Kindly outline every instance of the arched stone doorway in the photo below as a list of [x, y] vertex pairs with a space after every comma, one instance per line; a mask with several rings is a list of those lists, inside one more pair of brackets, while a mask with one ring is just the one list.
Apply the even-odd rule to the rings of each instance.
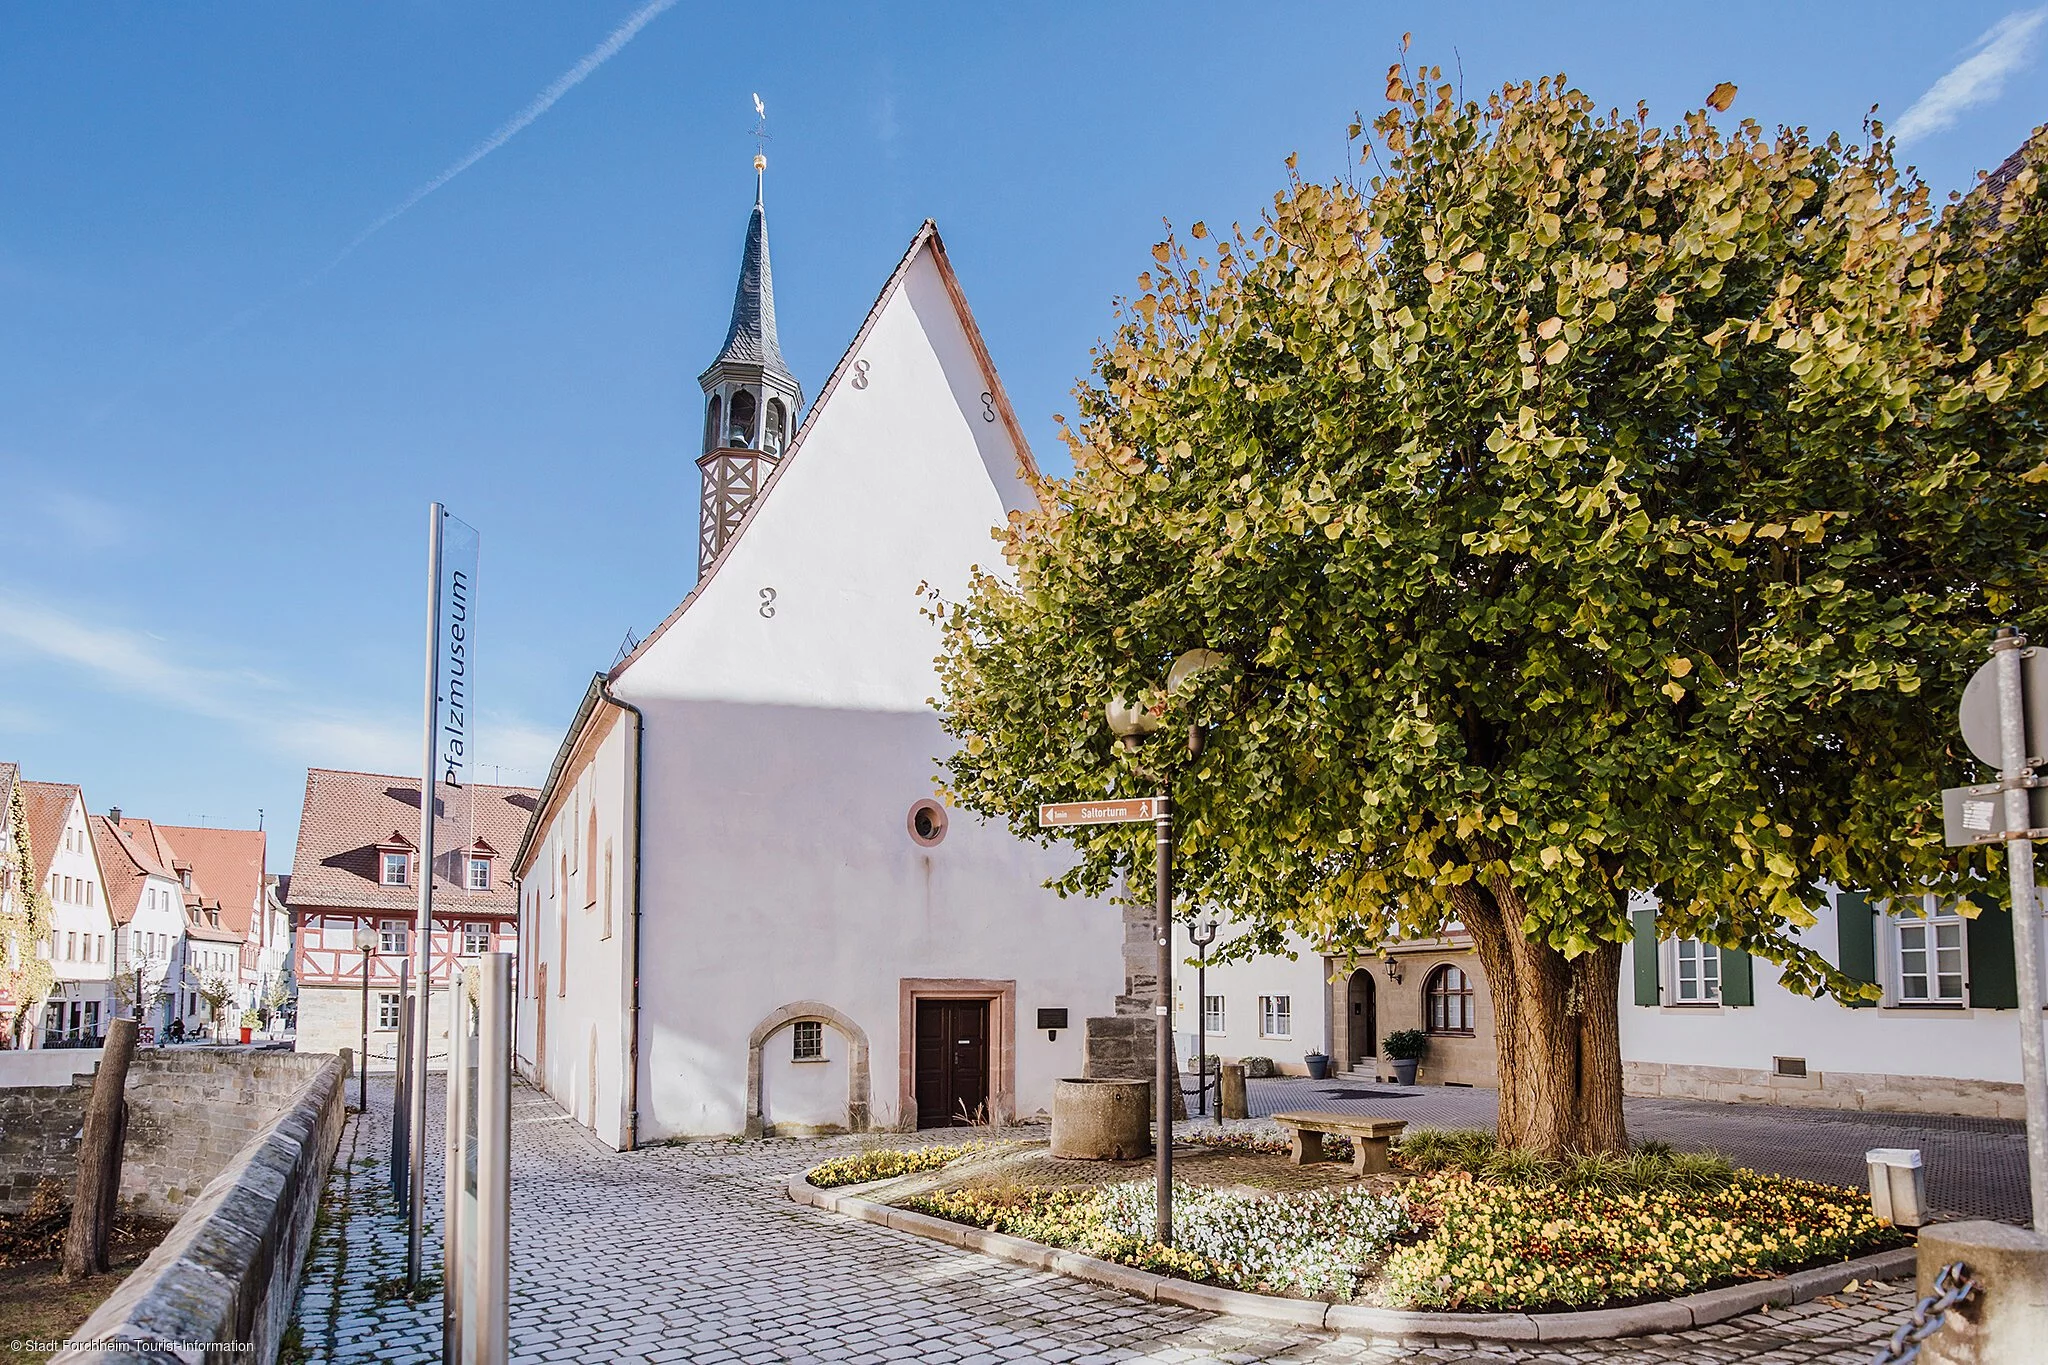
[[760, 1137], [764, 1131], [762, 1107], [762, 1048], [768, 1038], [786, 1025], [801, 1020], [815, 1020], [830, 1026], [846, 1040], [848, 1055], [847, 1128], [855, 1133], [867, 1131], [870, 1119], [870, 1077], [869, 1044], [864, 1030], [847, 1016], [829, 1006], [813, 1001], [797, 1001], [775, 1010], [754, 1027], [750, 1035], [747, 1068], [745, 1136]]
[[1346, 986], [1346, 1050], [1348, 1061], [1354, 1066], [1377, 1056], [1376, 986], [1369, 971], [1361, 967], [1352, 973]]

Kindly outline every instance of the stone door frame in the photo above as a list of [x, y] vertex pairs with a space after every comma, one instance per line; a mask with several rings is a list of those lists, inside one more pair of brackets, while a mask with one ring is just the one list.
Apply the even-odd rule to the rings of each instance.
[[757, 1024], [750, 1035], [748, 1049], [745, 1136], [753, 1139], [765, 1135], [761, 1090], [762, 1050], [767, 1039], [785, 1026], [798, 1021], [812, 1020], [828, 1024], [844, 1038], [848, 1046], [847, 1127], [851, 1132], [866, 1132], [870, 1125], [871, 1093], [869, 1040], [864, 1030], [853, 1020], [836, 1009], [816, 1001], [796, 1001], [776, 1009]]
[[902, 978], [899, 985], [899, 1101], [896, 1127], [905, 1131], [916, 1129], [918, 1110], [915, 1075], [916, 1018], [918, 1001], [947, 999], [989, 1002], [990, 1021], [990, 1066], [988, 1108], [990, 1119], [999, 1126], [1010, 1126], [1016, 1122], [1016, 980], [1010, 979], [936, 978]]

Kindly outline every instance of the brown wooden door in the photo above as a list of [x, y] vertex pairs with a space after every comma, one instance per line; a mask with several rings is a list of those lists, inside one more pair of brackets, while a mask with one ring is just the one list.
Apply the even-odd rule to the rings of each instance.
[[919, 1128], [946, 1126], [971, 1119], [985, 1119], [990, 1084], [989, 1002], [985, 1000], [918, 1000], [916, 1013], [915, 1078]]

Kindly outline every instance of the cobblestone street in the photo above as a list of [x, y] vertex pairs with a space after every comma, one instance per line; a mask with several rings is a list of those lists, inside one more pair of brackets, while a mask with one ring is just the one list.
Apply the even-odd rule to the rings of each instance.
[[[782, 1194], [786, 1177], [859, 1140], [705, 1143], [612, 1154], [538, 1091], [516, 1089], [512, 1338], [517, 1361], [866, 1362], [1293, 1362], [1708, 1363], [1732, 1360], [1860, 1365], [1906, 1306], [1907, 1284], [1891, 1284], [1679, 1335], [1540, 1349], [1468, 1344], [1381, 1345], [1159, 1305], [795, 1205]], [[352, 1117], [342, 1142], [319, 1235], [309, 1258], [298, 1320], [309, 1359], [415, 1363], [439, 1358], [439, 1300], [411, 1305], [380, 1289], [403, 1271], [404, 1234], [387, 1191], [389, 1082], [372, 1082], [370, 1115]], [[429, 1089], [430, 1224], [438, 1221], [440, 1076]], [[438, 1276], [439, 1240], [429, 1238], [425, 1261]]]

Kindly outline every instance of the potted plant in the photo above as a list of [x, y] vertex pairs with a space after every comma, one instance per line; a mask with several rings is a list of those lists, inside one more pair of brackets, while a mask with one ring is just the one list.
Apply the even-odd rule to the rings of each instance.
[[1393, 1066], [1396, 1084], [1415, 1085], [1418, 1062], [1427, 1050], [1427, 1034], [1418, 1028], [1391, 1032], [1382, 1040], [1382, 1050]]
[[1329, 1072], [1329, 1056], [1318, 1050], [1305, 1054], [1304, 1060], [1310, 1078], [1319, 1080], [1327, 1079]]

